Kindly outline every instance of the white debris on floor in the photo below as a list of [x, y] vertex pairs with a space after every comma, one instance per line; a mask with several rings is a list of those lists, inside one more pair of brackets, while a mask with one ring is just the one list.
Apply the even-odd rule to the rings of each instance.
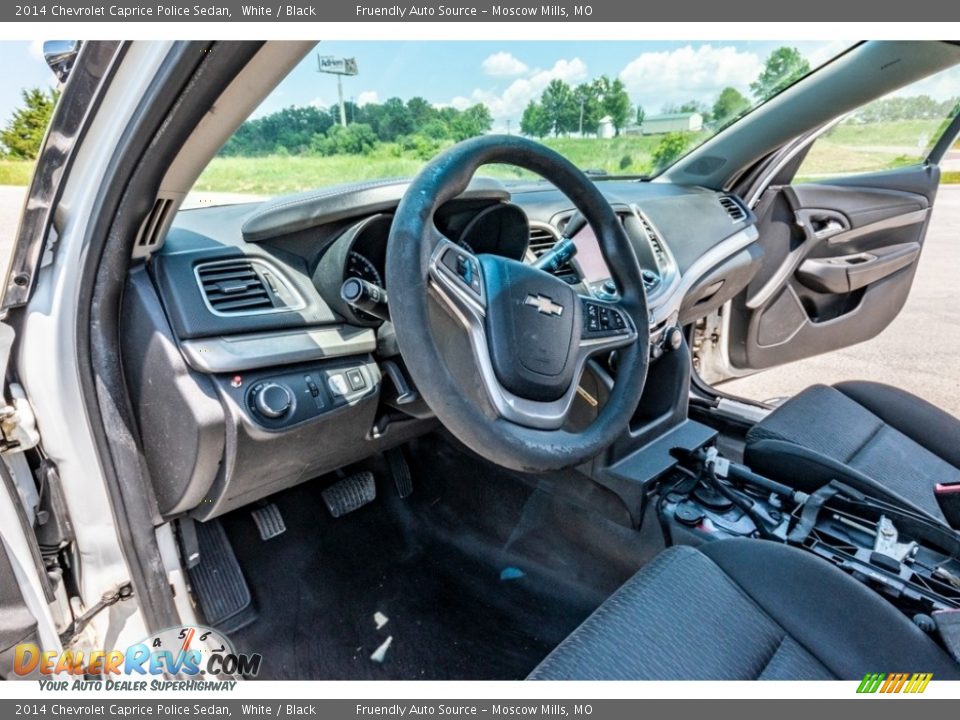
[[389, 622], [389, 618], [378, 610], [373, 617], [376, 627], [376, 629], [380, 629]]
[[369, 658], [374, 662], [381, 663], [384, 661], [387, 652], [393, 641], [393, 637], [389, 636], [373, 653]]

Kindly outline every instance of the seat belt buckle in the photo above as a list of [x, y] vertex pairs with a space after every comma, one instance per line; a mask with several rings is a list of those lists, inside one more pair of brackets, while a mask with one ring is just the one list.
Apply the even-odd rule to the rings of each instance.
[[955, 529], [960, 529], [960, 482], [954, 482], [950, 483], [939, 483], [935, 485], [934, 491], [935, 497], [945, 518], [950, 526]]

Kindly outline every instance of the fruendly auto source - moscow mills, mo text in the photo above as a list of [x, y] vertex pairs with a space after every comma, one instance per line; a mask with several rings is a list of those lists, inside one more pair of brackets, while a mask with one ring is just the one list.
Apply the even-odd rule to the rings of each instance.
[[593, 13], [593, 7], [589, 5], [575, 5], [571, 6], [550, 4], [519, 6], [494, 4], [486, 8], [440, 4], [435, 6], [414, 4], [408, 5], [394, 5], [386, 6], [357, 4], [355, 15], [359, 18], [383, 18], [402, 19], [406, 17], [454, 17], [501, 18], [536, 17], [554, 19], [559, 18], [590, 17]]

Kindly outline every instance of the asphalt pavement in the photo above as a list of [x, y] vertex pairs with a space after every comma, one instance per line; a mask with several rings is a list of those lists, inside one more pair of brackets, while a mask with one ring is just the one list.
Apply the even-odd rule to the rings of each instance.
[[[844, 349], [725, 383], [720, 387], [726, 392], [759, 400], [772, 400], [790, 396], [815, 383], [832, 383], [849, 379], [867, 379], [895, 385], [919, 395], [960, 418], [960, 281], [960, 186], [949, 185], [941, 188], [911, 295], [899, 316], [875, 339]], [[5, 272], [26, 188], [0, 186], [0, 266]]]

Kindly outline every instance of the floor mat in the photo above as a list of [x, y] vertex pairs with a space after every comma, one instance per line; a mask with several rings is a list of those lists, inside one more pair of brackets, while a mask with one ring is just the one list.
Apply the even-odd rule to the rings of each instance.
[[624, 511], [582, 477], [521, 477], [497, 467], [438, 435], [430, 435], [405, 448], [415, 483], [411, 497], [400, 500], [382, 457], [359, 469], [375, 471], [377, 500], [335, 520], [328, 512], [320, 495], [332, 477], [302, 485], [272, 497], [283, 516], [287, 532], [264, 542], [248, 508], [224, 516], [223, 523], [251, 589], [258, 620], [232, 635], [238, 650], [263, 654], [262, 679], [522, 679], [596, 607], [662, 547], [655, 521], [640, 534], [617, 519]]
[[[250, 513], [237, 512], [223, 520], [252, 590], [259, 619], [232, 637], [239, 650], [264, 654], [261, 679], [521, 679], [592, 610], [594, 606], [553, 596], [536, 573], [503, 563], [482, 562], [449, 544], [418, 536], [400, 523], [380, 500], [336, 521], [325, 512], [317, 485], [307, 484], [274, 498], [289, 529], [284, 535], [262, 542]], [[391, 637], [382, 663], [369, 659]]]

